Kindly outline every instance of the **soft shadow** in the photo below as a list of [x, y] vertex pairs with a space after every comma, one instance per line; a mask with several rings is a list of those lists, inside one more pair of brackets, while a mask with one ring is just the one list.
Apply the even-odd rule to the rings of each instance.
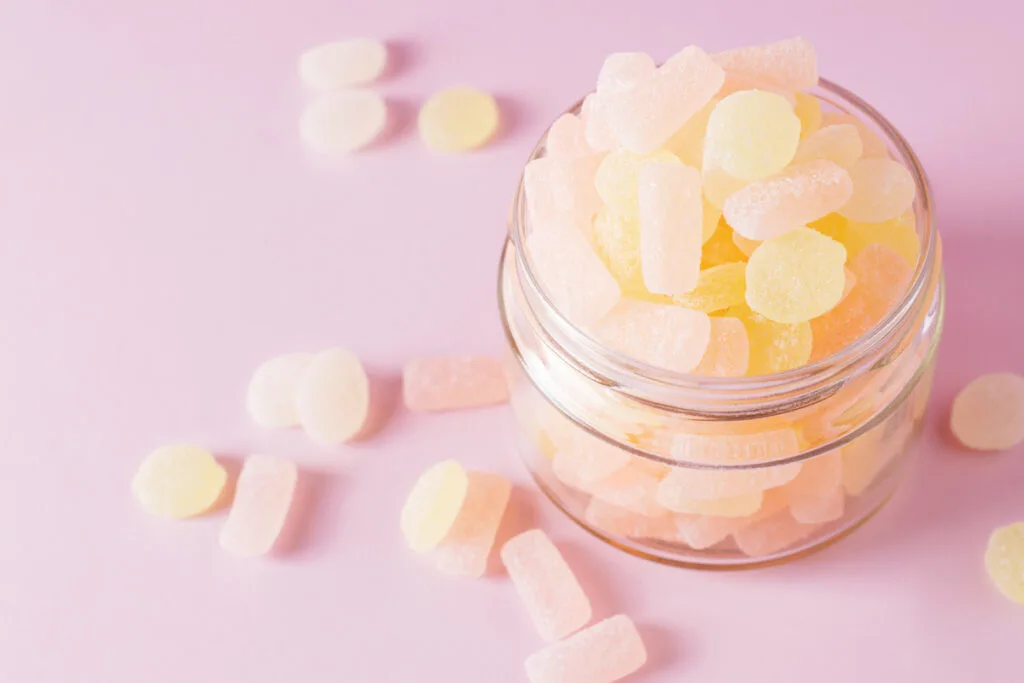
[[[529, 124], [529, 114], [526, 107], [518, 98], [498, 93], [495, 98], [499, 108], [499, 127], [493, 139], [494, 144], [503, 143], [514, 137], [525, 129]], [[541, 132], [537, 130], [538, 138]]]
[[574, 541], [567, 541], [559, 539], [553, 539], [560, 552], [572, 570], [590, 601], [593, 612], [593, 621], [600, 621], [621, 612], [626, 603], [615, 590], [617, 583], [601, 570], [599, 560], [582, 545]]
[[500, 549], [511, 538], [527, 530], [537, 526], [536, 503], [537, 494], [522, 487], [514, 485], [511, 490], [509, 502], [496, 535], [492, 551], [488, 559], [487, 576], [502, 576], [506, 574], [500, 558]]
[[304, 467], [299, 469], [299, 474], [291, 508], [282, 530], [273, 549], [273, 555], [281, 557], [294, 557], [310, 554], [319, 544], [323, 543], [326, 535], [320, 532], [327, 526], [323, 518], [325, 503], [331, 492], [336, 490], [340, 481], [339, 475], [335, 472]]
[[686, 654], [684, 648], [685, 639], [680, 634], [662, 626], [640, 622], [636, 624], [647, 653], [647, 663], [631, 680], [639, 681], [650, 680], [659, 680], [659, 672], [672, 668]]
[[227, 471], [227, 479], [224, 487], [214, 505], [208, 510], [207, 514], [215, 514], [226, 512], [232, 505], [236, 491], [238, 478], [244, 462], [245, 456], [235, 454], [217, 453], [214, 458]]
[[420, 61], [423, 50], [420, 44], [411, 39], [401, 38], [386, 42], [388, 60], [384, 71], [381, 75], [380, 80], [392, 80], [404, 75], [411, 71], [416, 63]]
[[389, 97], [387, 99], [387, 118], [384, 129], [372, 143], [364, 149], [369, 150], [375, 150], [393, 144], [414, 131], [418, 112], [418, 107], [414, 101], [404, 98]]
[[402, 391], [402, 382], [401, 375], [397, 372], [378, 369], [369, 369], [367, 373], [369, 382], [370, 394], [370, 403], [366, 421], [364, 425], [352, 441], [357, 442], [363, 441], [378, 434], [390, 420], [395, 413], [401, 401]]

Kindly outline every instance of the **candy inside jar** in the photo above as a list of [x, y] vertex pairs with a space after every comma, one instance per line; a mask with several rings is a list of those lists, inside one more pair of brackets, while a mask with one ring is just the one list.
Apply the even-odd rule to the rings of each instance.
[[818, 78], [814, 51], [798, 39], [711, 55], [691, 45], [658, 66], [644, 54], [610, 55], [600, 72], [596, 90], [554, 123], [524, 169], [500, 276], [501, 307], [511, 349], [507, 365], [521, 453], [535, 479], [555, 503], [584, 527], [625, 549], [656, 559], [694, 566], [741, 566], [774, 561], [820, 546], [859, 525], [893, 494], [926, 405], [942, 313], [941, 261], [924, 174], [906, 142], [877, 112], [845, 90]]

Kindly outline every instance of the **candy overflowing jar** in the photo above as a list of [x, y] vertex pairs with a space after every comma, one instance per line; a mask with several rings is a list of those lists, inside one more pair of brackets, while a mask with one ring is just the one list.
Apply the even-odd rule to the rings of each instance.
[[[917, 189], [909, 219], [917, 235], [916, 263], [902, 295], [878, 322], [842, 348], [793, 369], [750, 376], [718, 377], [678, 372], [644, 363], [607, 345], [561, 310], [543, 283], [525, 245], [532, 228], [529, 200], [520, 181], [511, 213], [509, 235], [499, 267], [499, 304], [508, 344], [507, 364], [518, 451], [537, 484], [558, 508], [591, 533], [628, 552], [657, 561], [696, 568], [736, 568], [768, 564], [800, 556], [835, 541], [859, 527], [892, 497], [904, 474], [927, 405], [942, 322], [943, 288], [940, 241], [935, 229], [930, 190], [917, 157], [899, 133], [872, 107], [837, 85], [822, 80], [807, 92], [818, 100], [827, 117], [853, 124], [910, 171]], [[545, 157], [547, 133], [532, 152], [531, 160]], [[582, 101], [568, 113], [579, 114]]]

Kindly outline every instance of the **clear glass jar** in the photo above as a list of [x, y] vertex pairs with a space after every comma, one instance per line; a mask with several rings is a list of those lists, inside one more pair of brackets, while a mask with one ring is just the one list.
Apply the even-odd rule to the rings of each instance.
[[[943, 313], [941, 245], [933, 223], [931, 191], [918, 159], [901, 135], [875, 110], [847, 90], [823, 80], [813, 93], [828, 108], [852, 114], [887, 143], [891, 154], [911, 171], [918, 185], [914, 209], [921, 250], [907, 294], [882, 321], [850, 346], [822, 360], [779, 374], [730, 379], [684, 375], [647, 366], [611, 350], [568, 322], [541, 289], [522, 248], [528, 230], [522, 182], [515, 195], [509, 235], [499, 269], [499, 302], [509, 347], [508, 362], [518, 450], [538, 485], [558, 507], [588, 531], [622, 549], [642, 557], [689, 567], [718, 568], [758, 566], [802, 555], [850, 533], [878, 510], [894, 493], [915, 440], [928, 399]], [[543, 155], [544, 138], [533, 151], [531, 159]]]

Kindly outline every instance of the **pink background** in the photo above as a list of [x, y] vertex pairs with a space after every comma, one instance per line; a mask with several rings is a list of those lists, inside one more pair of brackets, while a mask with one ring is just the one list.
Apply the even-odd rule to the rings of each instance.
[[[1006, 681], [1020, 678], [1024, 609], [1003, 600], [987, 582], [980, 558], [992, 527], [1024, 518], [1024, 452], [968, 455], [949, 445], [945, 417], [954, 392], [979, 372], [1023, 369], [1019, 297], [1024, 289], [1021, 180], [1020, 10], [1015, 2], [874, 0], [841, 3], [790, 1], [574, 3], [387, 0], [221, 1], [9, 0], [0, 6], [0, 681], [15, 683], [276, 683], [280, 681], [523, 681], [522, 660], [541, 645], [507, 580], [460, 581], [438, 575], [404, 548], [396, 523], [403, 496], [419, 470], [447, 456], [519, 481], [517, 523], [539, 522], [560, 542], [594, 598], [598, 617], [624, 610], [642, 625], [652, 661], [637, 681]], [[713, 50], [798, 34], [817, 43], [823, 73], [871, 101], [905, 133], [932, 174], [948, 261], [948, 318], [933, 406], [913, 477], [884, 513], [840, 545], [792, 565], [746, 573], [701, 573], [648, 564], [608, 548], [560, 518], [527, 484], [524, 470], [509, 452], [505, 409], [422, 418], [397, 409], [377, 437], [358, 446], [315, 448], [299, 433], [265, 433], [251, 426], [242, 403], [248, 374], [260, 360], [281, 352], [345, 345], [363, 355], [392, 402], [399, 367], [412, 354], [498, 351], [502, 342], [495, 306], [495, 269], [513, 186], [529, 147], [560, 109], [591, 86], [604, 53], [644, 49], [662, 58], [691, 41]], [[157, 444], [194, 440], [233, 458], [258, 450], [295, 457], [307, 468], [298, 510], [277, 556], [252, 562], [227, 557], [216, 544], [224, 512], [186, 523], [165, 523], [140, 513], [128, 484], [140, 459]], [[380, 86], [395, 116], [388, 141], [340, 162], [314, 158], [300, 146], [295, 123], [307, 97], [294, 75], [297, 54], [318, 41], [361, 34], [392, 41], [395, 70]], [[459, 82], [483, 87], [501, 97], [506, 126], [497, 143], [472, 157], [440, 158], [421, 147], [412, 125], [416, 108], [432, 90]]]

